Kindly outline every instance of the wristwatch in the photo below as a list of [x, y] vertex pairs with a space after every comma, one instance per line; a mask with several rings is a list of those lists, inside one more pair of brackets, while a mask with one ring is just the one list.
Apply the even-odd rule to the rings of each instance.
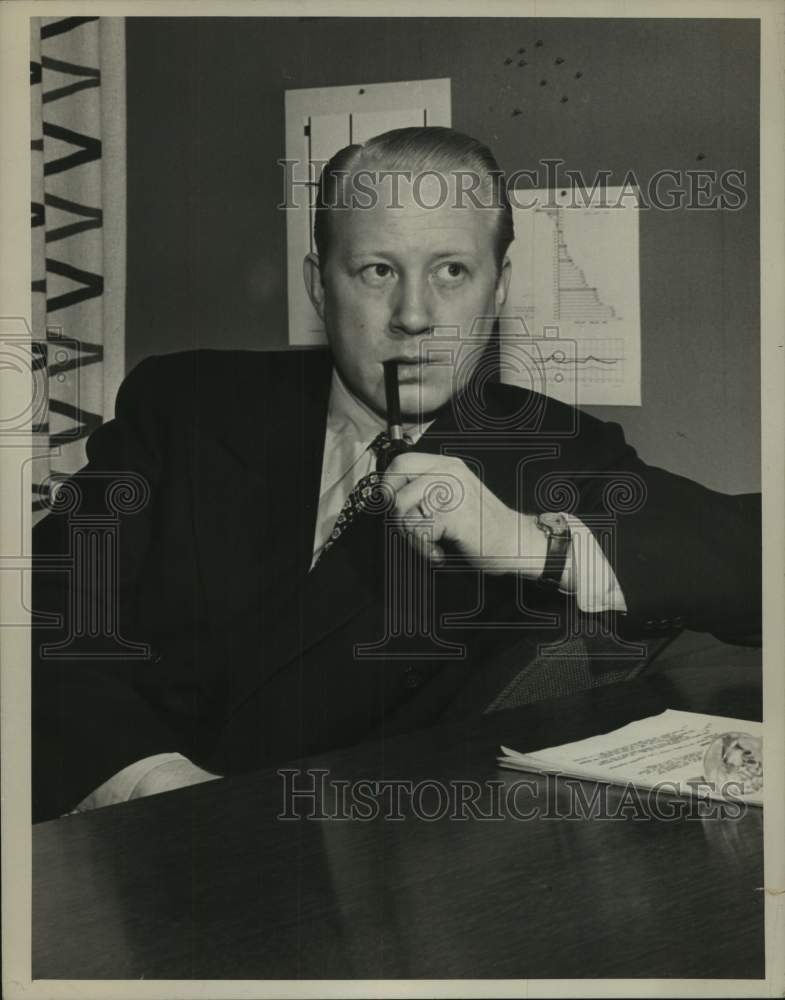
[[571, 532], [567, 518], [563, 514], [546, 512], [536, 515], [536, 521], [537, 527], [546, 534], [548, 539], [545, 563], [542, 573], [537, 582], [542, 585], [552, 588], [558, 588], [563, 576], [571, 541]]

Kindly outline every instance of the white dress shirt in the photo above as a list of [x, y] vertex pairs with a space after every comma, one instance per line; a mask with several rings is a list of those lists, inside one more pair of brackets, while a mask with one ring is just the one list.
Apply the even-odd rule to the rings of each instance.
[[[386, 422], [352, 394], [334, 369], [331, 386], [326, 426], [320, 492], [315, 528], [312, 568], [319, 555], [349, 494], [358, 481], [375, 468], [377, 458], [369, 446], [380, 432], [387, 429]], [[594, 613], [610, 610], [626, 612], [623, 595], [613, 572], [593, 534], [576, 516], [567, 514], [572, 534], [571, 550], [563, 579], [562, 591], [573, 594], [581, 612]], [[155, 770], [161, 772], [161, 791], [206, 779], [207, 774], [182, 755], [172, 752], [142, 759], [125, 767], [80, 802], [75, 812], [123, 802], [132, 797], [140, 782]], [[417, 424], [404, 424], [403, 429], [414, 444], [434, 421]]]

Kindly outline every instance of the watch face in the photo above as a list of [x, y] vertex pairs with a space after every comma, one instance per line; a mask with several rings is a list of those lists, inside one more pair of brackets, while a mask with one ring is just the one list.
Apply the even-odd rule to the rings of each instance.
[[538, 519], [541, 525], [542, 525], [555, 535], [562, 535], [569, 534], [569, 525], [567, 519], [563, 514], [550, 512], [546, 512], [539, 515]]

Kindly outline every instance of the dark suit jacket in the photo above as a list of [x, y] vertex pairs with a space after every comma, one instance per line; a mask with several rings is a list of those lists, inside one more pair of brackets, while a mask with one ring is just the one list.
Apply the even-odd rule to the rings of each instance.
[[[198, 351], [149, 359], [128, 376], [118, 395], [115, 418], [96, 430], [87, 444], [89, 465], [58, 492], [55, 507], [34, 532], [33, 737], [34, 819], [60, 815], [119, 769], [146, 755], [176, 749], [219, 774], [253, 768], [439, 720], [477, 678], [479, 668], [524, 632], [557, 638], [565, 631], [565, 599], [506, 577], [482, 577], [458, 561], [430, 579], [430, 608], [408, 639], [390, 619], [389, 547], [395, 539], [383, 514], [362, 516], [309, 574], [332, 362], [323, 350], [277, 353]], [[745, 639], [760, 632], [759, 497], [726, 497], [640, 461], [617, 425], [596, 420], [537, 394], [498, 384], [445, 408], [417, 446], [418, 451], [461, 455], [503, 501], [525, 511], [572, 509], [602, 538], [628, 606], [628, 614], [608, 622], [622, 637], [653, 637], [687, 627]], [[394, 586], [428, 570], [414, 559]], [[464, 622], [449, 624], [447, 613], [464, 613]]]

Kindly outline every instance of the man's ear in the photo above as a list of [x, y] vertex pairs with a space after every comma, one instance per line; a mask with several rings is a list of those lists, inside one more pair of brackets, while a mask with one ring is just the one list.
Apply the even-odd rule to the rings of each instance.
[[324, 322], [324, 301], [325, 293], [322, 281], [319, 259], [318, 255], [314, 253], [308, 253], [304, 259], [303, 264], [303, 275], [307, 292], [311, 302], [320, 319]]
[[505, 303], [507, 298], [511, 277], [511, 270], [512, 266], [509, 257], [505, 256], [497, 281], [495, 292], [495, 305], [497, 310], [501, 310]]

